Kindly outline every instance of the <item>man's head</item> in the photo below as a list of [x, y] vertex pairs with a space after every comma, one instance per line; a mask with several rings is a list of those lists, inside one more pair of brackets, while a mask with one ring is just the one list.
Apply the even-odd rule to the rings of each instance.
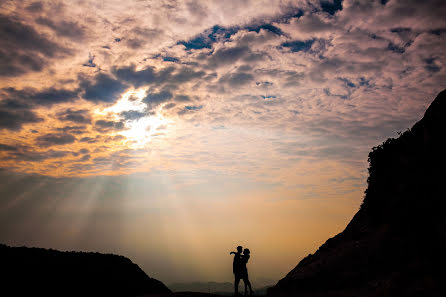
[[242, 253], [243, 247], [242, 246], [238, 246], [237, 248], [237, 252], [239, 253]]

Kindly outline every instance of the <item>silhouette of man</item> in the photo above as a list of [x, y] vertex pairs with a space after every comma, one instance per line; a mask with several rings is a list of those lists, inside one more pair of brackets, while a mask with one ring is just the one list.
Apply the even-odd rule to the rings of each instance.
[[238, 290], [239, 283], [241, 278], [242, 278], [241, 271], [242, 266], [241, 259], [242, 250], [243, 250], [242, 246], [238, 246], [237, 248], [237, 252], [231, 251], [230, 254], [234, 254], [233, 265], [233, 271], [235, 279], [234, 286], [235, 295], [237, 296], [239, 295]]

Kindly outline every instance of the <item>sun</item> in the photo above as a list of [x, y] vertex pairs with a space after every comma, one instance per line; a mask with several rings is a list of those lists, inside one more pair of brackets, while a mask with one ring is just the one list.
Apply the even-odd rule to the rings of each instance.
[[168, 121], [160, 115], [159, 114], [155, 115], [151, 115], [146, 117], [142, 117], [136, 120], [130, 121], [125, 125], [128, 129], [118, 133], [126, 137], [127, 141], [134, 147], [141, 147], [148, 143], [152, 138], [158, 134], [158, 128], [167, 124]]
[[130, 90], [123, 94], [119, 100], [113, 105], [104, 109], [96, 111], [96, 114], [101, 117], [115, 118], [113, 120], [123, 120], [122, 114], [125, 112], [134, 112], [139, 115], [132, 118], [124, 119], [125, 123], [125, 130], [115, 133], [123, 136], [126, 138], [125, 142], [132, 147], [144, 147], [154, 136], [159, 135], [158, 130], [168, 124], [170, 121], [161, 115], [158, 110], [148, 112], [147, 106], [143, 101], [147, 93], [147, 89], [137, 89], [135, 90]]

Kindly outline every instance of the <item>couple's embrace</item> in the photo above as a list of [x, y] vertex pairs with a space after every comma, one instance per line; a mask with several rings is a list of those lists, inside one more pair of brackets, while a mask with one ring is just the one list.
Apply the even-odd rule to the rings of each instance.
[[243, 250], [242, 246], [237, 246], [237, 252], [232, 251], [230, 254], [234, 254], [233, 267], [233, 271], [235, 278], [234, 288], [235, 290], [235, 296], [239, 295], [238, 290], [240, 279], [244, 280], [245, 290], [244, 294], [248, 295], [248, 286], [250, 295], [254, 294], [253, 293], [249, 279], [246, 265], [250, 257], [250, 251], [247, 247]]

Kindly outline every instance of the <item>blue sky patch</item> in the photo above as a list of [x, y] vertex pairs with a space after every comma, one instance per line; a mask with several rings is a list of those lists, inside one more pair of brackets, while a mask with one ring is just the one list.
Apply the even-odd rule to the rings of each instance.
[[271, 32], [277, 35], [283, 35], [283, 31], [279, 28], [271, 24], [262, 24], [264, 25], [250, 26], [249, 26], [245, 28], [249, 31], [253, 31], [257, 33], [259, 33], [261, 29], [263, 29]]
[[185, 106], [185, 109], [190, 111], [194, 111], [202, 109], [203, 106], [201, 105], [199, 106]]
[[307, 52], [311, 47], [315, 40], [313, 38], [312, 40], [302, 41], [298, 41], [300, 40], [286, 42], [281, 45], [284, 47], [288, 47], [293, 52], [297, 52], [302, 51]]
[[425, 69], [428, 71], [433, 73], [438, 72], [442, 69], [441, 68], [435, 64], [435, 59], [433, 58], [429, 58], [424, 60], [426, 64]]
[[348, 79], [346, 78], [342, 78], [340, 77], [337, 79], [345, 83], [345, 85], [351, 88], [357, 87], [356, 86], [356, 85]]
[[186, 50], [199, 49], [208, 48], [212, 48], [212, 44], [220, 40], [226, 40], [230, 38], [234, 34], [239, 30], [235, 28], [226, 28], [216, 25], [211, 28], [206, 30], [192, 39], [188, 41], [180, 41], [176, 44], [181, 44], [185, 46]]
[[178, 59], [174, 57], [170, 57], [166, 56], [167, 57], [163, 57], [163, 61], [170, 62], [179, 62], [179, 59]]
[[342, 10], [342, 0], [324, 1], [326, 0], [320, 2], [320, 4], [323, 11], [329, 13], [330, 15], [334, 15], [337, 11]]
[[396, 53], [404, 53], [405, 51], [406, 50], [402, 47], [400, 47], [396, 45], [391, 42], [390, 41], [387, 47], [387, 49]]

